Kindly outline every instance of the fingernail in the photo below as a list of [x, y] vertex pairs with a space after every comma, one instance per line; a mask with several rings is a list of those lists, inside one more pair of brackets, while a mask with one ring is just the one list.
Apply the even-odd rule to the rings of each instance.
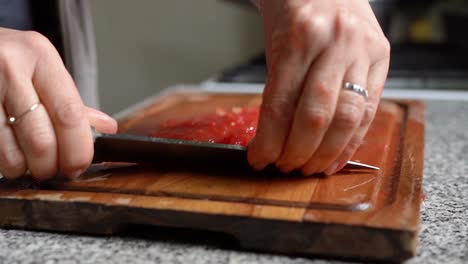
[[113, 120], [111, 121], [115, 120], [110, 116], [105, 113], [95, 109], [92, 109], [91, 113], [98, 119], [100, 119], [104, 121], [110, 121]]
[[327, 175], [331, 175], [335, 173], [339, 165], [340, 164], [336, 162], [334, 163], [326, 170], [323, 172]]

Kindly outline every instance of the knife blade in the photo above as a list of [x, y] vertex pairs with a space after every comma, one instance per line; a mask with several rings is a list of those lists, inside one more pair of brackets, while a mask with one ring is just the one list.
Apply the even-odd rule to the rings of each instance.
[[188, 161], [193, 162], [200, 161], [221, 162], [225, 161], [234, 162], [245, 162], [247, 158], [245, 147], [234, 145], [230, 145], [191, 141], [131, 135], [127, 134], [106, 134], [93, 131], [95, 152], [93, 160], [93, 163], [106, 162], [110, 161], [115, 162], [128, 162], [141, 163], [167, 161], [173, 162], [175, 161], [186, 162]]
[[[236, 145], [221, 144], [206, 142], [199, 142], [183, 140], [151, 137], [126, 134], [112, 134], [100, 133], [92, 129], [95, 150], [93, 163], [110, 162], [151, 163], [168, 163], [180, 165], [204, 163], [208, 162], [211, 164], [237, 166], [248, 166], [247, 157], [247, 147]], [[352, 167], [366, 169], [378, 170], [378, 167], [351, 161], [346, 165]]]

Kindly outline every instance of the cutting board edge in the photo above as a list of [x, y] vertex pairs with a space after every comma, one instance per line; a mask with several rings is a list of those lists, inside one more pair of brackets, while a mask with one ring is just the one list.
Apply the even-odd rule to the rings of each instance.
[[[185, 228], [217, 232], [229, 235], [237, 239], [242, 248], [286, 254], [293, 254], [319, 256], [337, 256], [354, 259], [388, 261], [401, 261], [414, 256], [417, 231], [386, 229], [363, 226], [323, 223], [289, 221], [285, 220], [264, 219], [242, 216], [202, 213], [197, 213], [167, 209], [156, 210], [149, 208], [118, 205], [100, 204], [78, 201], [70, 203], [65, 201], [29, 199], [0, 198], [0, 207], [17, 213], [16, 217], [10, 214], [9, 219], [0, 218], [0, 225], [5, 228], [35, 230], [89, 234], [111, 235], [118, 233], [127, 226], [147, 225], [151, 226]], [[35, 213], [43, 214], [49, 221], [35, 222], [35, 217], [29, 218], [25, 215], [41, 217]], [[354, 255], [349, 245], [361, 249], [360, 255]], [[251, 234], [262, 229], [261, 236]], [[278, 232], [284, 235], [278, 243]], [[323, 235], [327, 236], [326, 240], [320, 239]], [[370, 248], [363, 252], [362, 247]], [[356, 235], [356, 230], [360, 230], [360, 234]], [[379, 248], [368, 247], [373, 245]], [[116, 217], [121, 222], [115, 221]]]

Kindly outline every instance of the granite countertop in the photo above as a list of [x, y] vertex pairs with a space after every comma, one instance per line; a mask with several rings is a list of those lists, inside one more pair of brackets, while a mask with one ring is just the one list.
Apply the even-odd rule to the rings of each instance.
[[[427, 103], [428, 109], [427, 114], [424, 186], [426, 199], [422, 207], [422, 222], [420, 232], [420, 242], [417, 256], [407, 263], [468, 263], [468, 102], [433, 101]], [[0, 263], [99, 263], [104, 262], [139, 263], [280, 263], [337, 263], [329, 261], [246, 252], [212, 246], [208, 244], [193, 244], [176, 240], [147, 239], [145, 235], [141, 236], [127, 236], [99, 237], [41, 232], [35, 232], [0, 229]]]

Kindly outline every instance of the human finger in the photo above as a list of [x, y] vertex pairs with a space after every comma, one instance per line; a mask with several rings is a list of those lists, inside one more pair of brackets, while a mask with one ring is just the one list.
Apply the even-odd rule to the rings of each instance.
[[[317, 150], [302, 169], [303, 175], [309, 175], [322, 172], [327, 169], [334, 171], [339, 164], [333, 163], [341, 154], [349, 142], [356, 132], [363, 118], [364, 112], [364, 105], [366, 100], [362, 95], [350, 90], [341, 89], [333, 120], [322, 141]], [[363, 58], [362, 60], [351, 65], [344, 77], [342, 83], [349, 82], [355, 84], [359, 84], [364, 87], [367, 83], [367, 77], [369, 65]]]
[[345, 69], [344, 63], [336, 64], [335, 61], [339, 61], [343, 54], [341, 50], [337, 49], [329, 49], [320, 56], [316, 60], [309, 70], [307, 78], [305, 82], [303, 91], [297, 104], [293, 122], [282, 154], [276, 164], [283, 172], [289, 172], [295, 169], [301, 168], [310, 158], [316, 150], [322, 140], [325, 133], [332, 119], [338, 96], [339, 87], [340, 87]]
[[90, 125], [94, 127], [98, 131], [104, 133], [116, 133], [118, 127], [117, 123], [113, 118], [106, 114], [98, 110], [88, 107], [86, 107], [87, 114]]
[[35, 42], [43, 42], [38, 46], [43, 47], [41, 59], [38, 62], [33, 77], [33, 83], [42, 102], [50, 115], [58, 142], [59, 166], [61, 173], [69, 177], [74, 178], [78, 176], [88, 168], [91, 162], [94, 153], [93, 146], [93, 141], [89, 122], [86, 114], [86, 110], [70, 75], [66, 69], [58, 53], [44, 37], [36, 35]]
[[275, 162], [281, 153], [294, 113], [298, 97], [301, 92], [302, 83], [307, 70], [307, 61], [304, 61], [299, 54], [289, 53], [283, 55], [277, 60], [271, 60], [272, 65], [269, 71], [269, 76], [264, 91], [256, 136], [249, 145], [248, 152], [248, 158], [249, 162], [254, 169], [261, 170], [269, 164]]
[[24, 155], [15, 137], [14, 132], [7, 122], [7, 115], [2, 105], [0, 108], [0, 173], [7, 178], [12, 179], [19, 177], [25, 174], [26, 170], [26, 160]]
[[263, 169], [266, 165], [276, 162], [281, 154], [294, 116], [298, 98], [302, 91], [304, 83], [311, 64], [328, 44], [331, 33], [329, 29], [330, 25], [323, 16], [310, 17], [308, 12], [303, 10], [281, 22], [279, 28], [267, 35], [267, 43], [268, 79], [265, 88], [257, 132], [255, 137], [249, 146], [248, 157], [250, 164], [257, 170]]
[[21, 78], [9, 80], [5, 94], [4, 103], [8, 116], [17, 118], [16, 122], [11, 124], [18, 142], [22, 149], [26, 159], [27, 168], [33, 177], [39, 180], [44, 180], [53, 177], [57, 172], [57, 144], [53, 127], [45, 108], [39, 105], [36, 109], [32, 110], [30, 108], [38, 103], [39, 99], [30, 80]]
[[343, 168], [359, 148], [375, 116], [384, 86], [388, 71], [389, 65], [388, 60], [383, 59], [370, 67], [368, 76], [369, 98], [365, 105], [364, 116], [362, 121], [357, 131], [339, 158], [336, 160], [337, 166], [333, 171], [330, 167], [328, 173], [331, 174], [335, 173]]

